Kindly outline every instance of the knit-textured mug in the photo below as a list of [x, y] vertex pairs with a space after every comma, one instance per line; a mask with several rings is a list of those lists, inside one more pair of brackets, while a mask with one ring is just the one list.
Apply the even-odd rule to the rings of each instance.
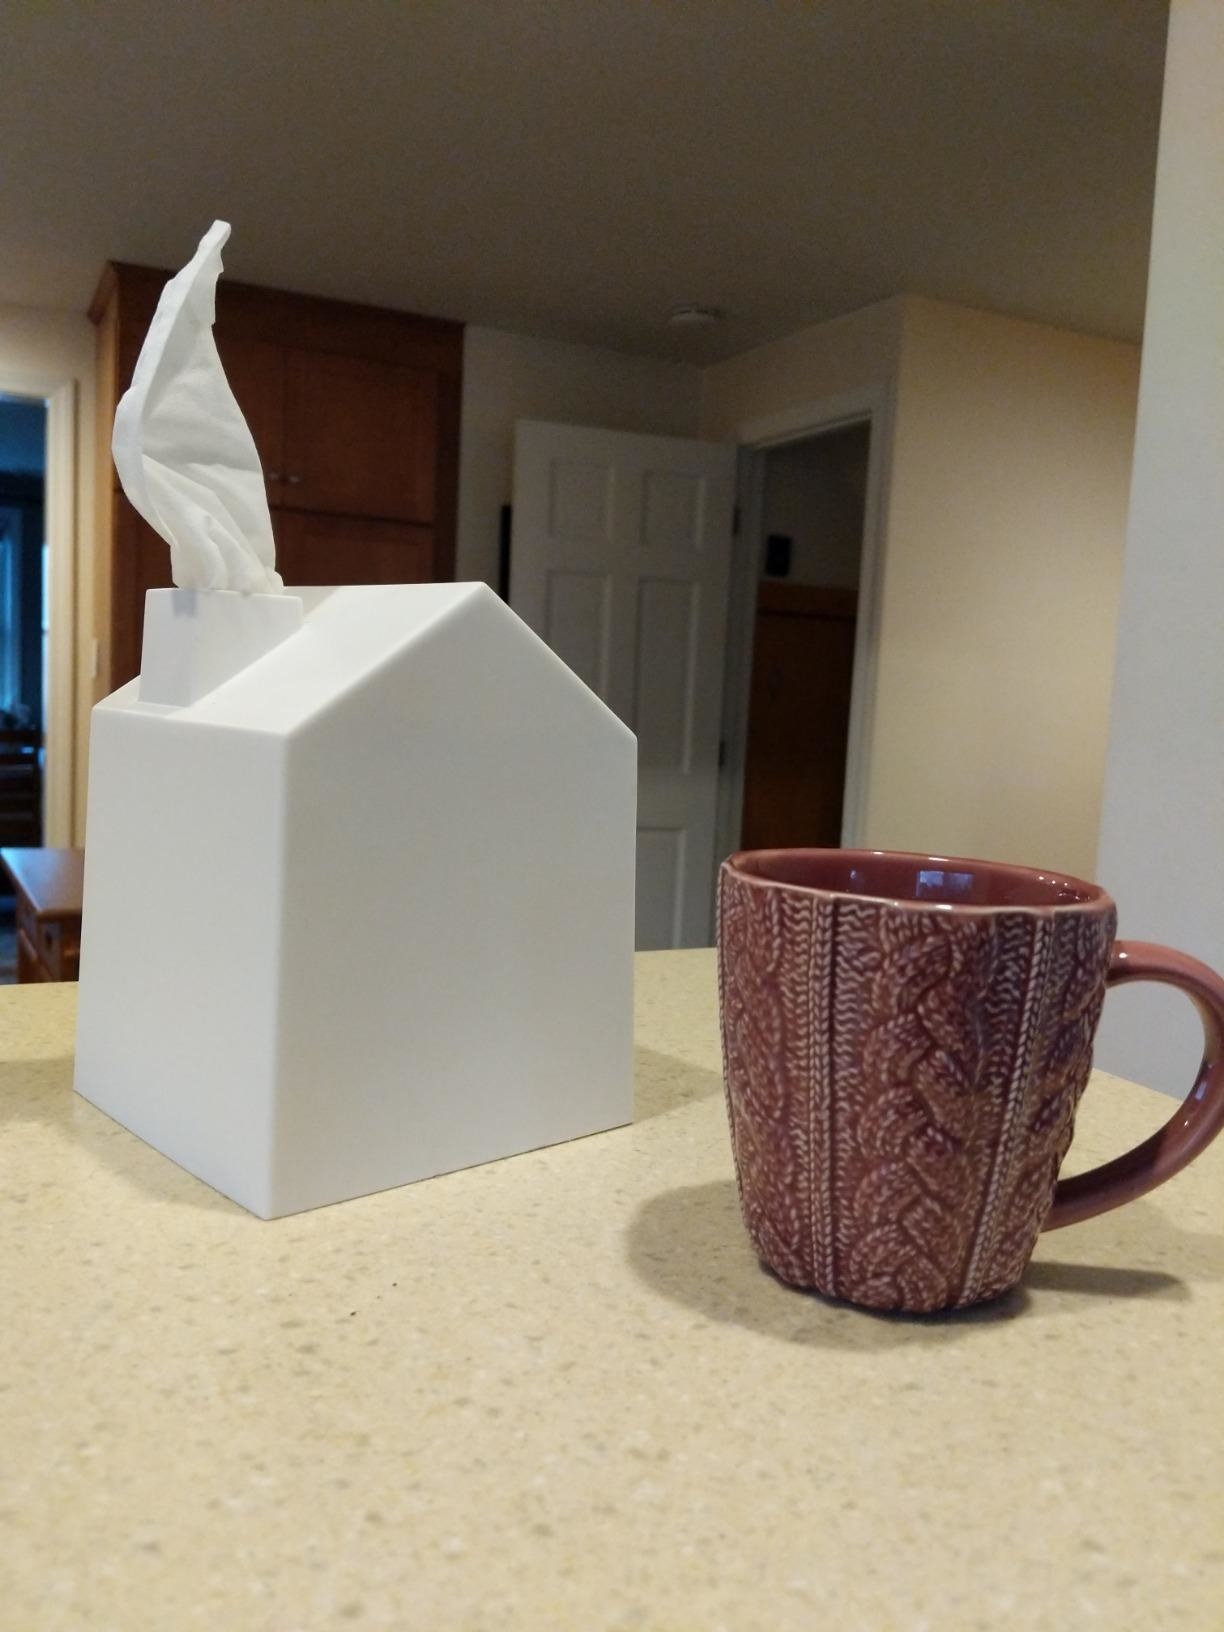
[[[776, 850], [742, 853], [724, 862], [719, 881], [719, 973], [724, 1066], [731, 1134], [744, 1221], [758, 1255], [782, 1280], [872, 1308], [928, 1312], [992, 1298], [1019, 1282], [1041, 1231], [1073, 1223], [1133, 1199], [1178, 1172], [1224, 1127], [1224, 981], [1204, 964], [1163, 947], [1115, 941], [1115, 904], [1100, 887], [1063, 875], [970, 860], [849, 850]], [[1087, 1174], [1057, 1179], [1091, 1067], [1092, 1045], [1107, 984], [1153, 979], [1185, 989], [1200, 1010], [1207, 1044], [1195, 1088], [1165, 1127], [1133, 1151]]]

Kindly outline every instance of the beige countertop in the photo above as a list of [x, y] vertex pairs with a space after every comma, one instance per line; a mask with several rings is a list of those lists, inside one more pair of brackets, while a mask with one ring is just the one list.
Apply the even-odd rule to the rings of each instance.
[[[877, 1318], [784, 1289], [757, 1266], [739, 1224], [720, 1086], [712, 953], [650, 954], [639, 959], [637, 1121], [633, 1127], [278, 1222], [259, 1222], [173, 1166], [70, 1092], [75, 987], [0, 990], [0, 1625], [8, 1632], [310, 1632], [338, 1628], [657, 1632], [913, 1632], [1114, 1627], [1219, 1632], [1224, 1623], [1224, 1142], [1152, 1198], [1042, 1240], [1024, 1289], [997, 1306], [942, 1319]], [[1123, 1148], [1164, 1119], [1170, 1104], [1141, 1088], [1100, 1077], [1088, 1091], [1075, 1151], [1079, 1166]]]

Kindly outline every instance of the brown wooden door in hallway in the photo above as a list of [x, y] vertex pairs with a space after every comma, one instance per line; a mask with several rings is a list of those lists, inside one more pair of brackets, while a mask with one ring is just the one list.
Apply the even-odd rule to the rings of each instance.
[[745, 849], [785, 846], [835, 846], [840, 844], [855, 636], [856, 594], [852, 591], [767, 582], [760, 585], [755, 629], [741, 842]]

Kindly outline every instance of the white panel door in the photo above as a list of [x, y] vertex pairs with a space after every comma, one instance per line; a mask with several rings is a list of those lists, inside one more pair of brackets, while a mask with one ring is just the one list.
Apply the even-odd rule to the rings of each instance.
[[715, 867], [714, 843], [728, 582], [734, 505], [735, 449], [729, 445], [525, 421], [517, 426], [513, 506], [511, 605], [637, 734], [639, 749], [637, 944], [640, 949], [710, 944]]

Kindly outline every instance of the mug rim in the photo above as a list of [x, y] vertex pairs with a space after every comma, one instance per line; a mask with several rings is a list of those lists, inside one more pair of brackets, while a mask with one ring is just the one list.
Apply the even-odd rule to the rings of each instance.
[[[746, 884], [830, 900], [849, 900], [911, 912], [980, 916], [1013, 913], [1040, 916], [1092, 913], [1116, 909], [1113, 899], [1102, 886], [1063, 871], [977, 858], [871, 848], [810, 847], [790, 846], [737, 851], [725, 859], [721, 867]], [[856, 862], [887, 861], [930, 864], [940, 869], [961, 867], [1042, 887], [1063, 887], [1075, 890], [1080, 898], [1066, 901], [977, 903], [913, 898], [824, 885], [803, 883], [747, 870], [744, 865], [749, 859], [783, 858], [839, 858], [852, 867]]]

